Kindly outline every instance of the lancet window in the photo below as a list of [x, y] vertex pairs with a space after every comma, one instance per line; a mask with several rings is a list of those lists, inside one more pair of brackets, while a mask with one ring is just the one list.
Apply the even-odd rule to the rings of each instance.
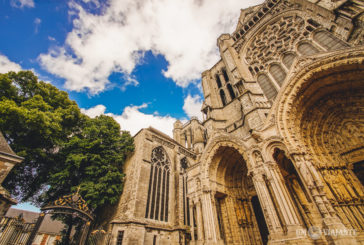
[[152, 150], [151, 161], [151, 168], [149, 185], [147, 203], [146, 212], [145, 217], [148, 218], [163, 221], [168, 221], [169, 190], [170, 168], [170, 161], [167, 154], [161, 145]]
[[347, 47], [346, 46], [342, 41], [327, 31], [323, 30], [315, 33], [314, 34], [313, 39], [327, 50], [335, 50], [339, 49]]
[[291, 54], [293, 53], [287, 53], [289, 54], [285, 54], [283, 57], [282, 61], [284, 65], [285, 65], [287, 69], [291, 69], [290, 68], [292, 65], [296, 56], [297, 55]]
[[221, 89], [220, 92], [220, 96], [223, 106], [225, 106], [227, 104], [226, 97], [225, 93], [223, 89]]
[[272, 100], [276, 97], [277, 93], [277, 91], [274, 86], [272, 82], [267, 75], [262, 74], [260, 75], [259, 75], [257, 79], [258, 83], [259, 84], [268, 100]]
[[[221, 84], [221, 80], [219, 80], [220, 85], [221, 87], [219, 92], [221, 101], [222, 101], [222, 105], [224, 106], [236, 98], [236, 95], [232, 86], [230, 83], [228, 74], [225, 67], [224, 66], [221, 70], [221, 73], [224, 80], [224, 84]], [[230, 94], [229, 95], [228, 97], [226, 93]], [[228, 92], [226, 92], [226, 89], [227, 89]], [[218, 81], [217, 78], [216, 81]], [[217, 74], [216, 76], [218, 76]]]
[[222, 84], [220, 78], [218, 74], [216, 74], [215, 77], [218, 88], [221, 88], [222, 86]]
[[183, 209], [184, 221], [184, 225], [190, 225], [190, 221], [189, 204], [189, 199], [187, 196], [188, 191], [187, 186], [187, 173], [186, 171], [188, 167], [188, 161], [186, 157], [185, 157], [183, 158], [182, 158], [180, 163], [181, 165], [182, 180], [183, 190]]
[[305, 55], [313, 55], [319, 52], [317, 48], [314, 47], [311, 43], [305, 42], [300, 44], [299, 44], [297, 48], [297, 50], [298, 50], [300, 54]]
[[235, 98], [236, 97], [232, 87], [230, 83], [228, 85], [227, 83], [227, 88], [229, 92], [231, 99], [234, 100]]
[[277, 64], [272, 64], [274, 65], [271, 65], [269, 70], [271, 75], [272, 75], [276, 82], [277, 82], [281, 87], [286, 76], [286, 73], [281, 66]]
[[222, 72], [224, 79], [226, 83], [229, 82], [229, 78], [227, 74], [226, 69], [222, 69]]

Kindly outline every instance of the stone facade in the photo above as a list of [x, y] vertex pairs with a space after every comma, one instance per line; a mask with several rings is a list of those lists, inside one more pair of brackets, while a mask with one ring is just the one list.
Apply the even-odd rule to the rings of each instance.
[[20, 163], [23, 159], [15, 154], [6, 141], [4, 137], [0, 131], [0, 220], [6, 213], [11, 206], [12, 205], [17, 203], [17, 201], [11, 198], [11, 197], [8, 191], [1, 185], [4, 180], [10, 171], [16, 164]]
[[204, 119], [202, 123], [195, 118], [184, 124], [178, 121], [174, 125], [173, 139], [152, 128], [141, 130], [135, 137], [136, 150], [125, 165], [126, 178], [124, 190], [114, 216], [109, 222], [112, 235], [111, 244], [364, 244], [364, 172], [364, 48], [363, 1], [297, 0], [269, 0], [260, 5], [242, 10], [235, 33], [221, 35], [217, 41], [222, 59], [210, 69], [202, 73], [202, 83], [204, 98], [202, 109]]

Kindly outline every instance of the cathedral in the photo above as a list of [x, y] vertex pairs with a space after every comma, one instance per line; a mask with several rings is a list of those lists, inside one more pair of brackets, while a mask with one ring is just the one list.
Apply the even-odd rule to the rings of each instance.
[[107, 223], [112, 236], [109, 244], [115, 245], [128, 244], [250, 244], [255, 245], [272, 244], [364, 244], [364, 40], [364, 0], [268, 0], [261, 4], [242, 10], [234, 32], [230, 34], [223, 34], [216, 40], [221, 59], [212, 67], [203, 72], [201, 80], [204, 97], [202, 108], [203, 121], [193, 118], [184, 124], [177, 120], [174, 125], [173, 138], [153, 128], [142, 129], [135, 136], [135, 151], [125, 164], [126, 175], [123, 195]]

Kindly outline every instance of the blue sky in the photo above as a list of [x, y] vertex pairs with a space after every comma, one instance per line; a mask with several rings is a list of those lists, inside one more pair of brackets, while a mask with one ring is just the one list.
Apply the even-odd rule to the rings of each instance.
[[249, 0], [245, 1], [237, 0], [221, 0], [183, 0], [178, 1], [158, 0], [110, 0], [106, 1], [96, 0], [0, 0], [0, 73], [14, 70], [31, 69], [42, 79], [69, 93], [71, 99], [75, 100], [83, 111], [90, 116], [105, 114], [112, 116], [121, 124], [121, 128], [135, 133], [142, 128], [150, 125], [171, 135], [174, 120], [186, 120], [192, 116], [202, 117], [200, 111], [202, 100], [200, 73], [209, 68], [220, 59], [215, 39], [222, 33], [231, 33], [236, 26], [241, 9], [261, 3], [263, 1]]

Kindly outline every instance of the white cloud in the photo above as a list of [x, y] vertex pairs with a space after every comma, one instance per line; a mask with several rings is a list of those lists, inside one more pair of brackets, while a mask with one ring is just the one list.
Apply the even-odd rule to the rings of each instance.
[[148, 107], [146, 103], [139, 106], [129, 106], [125, 107], [123, 112], [119, 115], [111, 113], [105, 113], [106, 109], [105, 105], [97, 105], [94, 107], [87, 109], [81, 109], [82, 112], [91, 117], [95, 117], [104, 114], [112, 117], [121, 125], [121, 129], [130, 131], [131, 135], [135, 135], [140, 129], [145, 128], [151, 126], [155, 128], [172, 137], [173, 137], [173, 124], [177, 119], [170, 116], [160, 116], [157, 114], [146, 114], [141, 112], [140, 109]]
[[106, 107], [105, 106], [100, 104], [88, 109], [85, 109], [81, 108], [81, 112], [87, 115], [92, 118], [96, 118], [94, 117], [104, 114], [106, 110]]
[[39, 18], [35, 18], [34, 22], [37, 26], [38, 25], [41, 23], [41, 19]]
[[32, 9], [35, 5], [33, 0], [11, 0], [10, 2], [11, 6], [18, 8], [31, 7]]
[[17, 72], [21, 70], [21, 66], [18, 64], [11, 61], [5, 56], [0, 54], [0, 73], [6, 73], [10, 71], [14, 71]]
[[185, 97], [183, 109], [188, 116], [190, 117], [194, 116], [198, 118], [201, 122], [202, 120], [202, 115], [201, 111], [202, 101], [200, 96], [198, 95], [193, 96], [189, 95], [186, 98]]
[[35, 33], [38, 33], [39, 29], [39, 27], [41, 23], [42, 22], [40, 18], [35, 18], [34, 22], [35, 28]]
[[[168, 69], [162, 72], [167, 77], [171, 78], [180, 86], [184, 87], [199, 78], [202, 71], [209, 68], [217, 61], [219, 56], [216, 44], [217, 37], [223, 32], [232, 32], [236, 24], [241, 8], [260, 3], [263, 0], [224, 0], [195, 0], [175, 1], [163, 0], [110, 0], [108, 6], [99, 16], [88, 12], [79, 5], [71, 2], [72, 10], [70, 14], [75, 15], [74, 28], [68, 35], [64, 46], [51, 49], [48, 53], [39, 56], [40, 64], [50, 72], [66, 79], [65, 88], [78, 91], [87, 89], [92, 93], [97, 93], [105, 89], [109, 85], [108, 76], [113, 72], [119, 72], [127, 74], [131, 74], [137, 64], [141, 63], [144, 51], [152, 50], [156, 54], [162, 54], [169, 63]], [[90, 0], [84, 0], [84, 2], [98, 2]]]

